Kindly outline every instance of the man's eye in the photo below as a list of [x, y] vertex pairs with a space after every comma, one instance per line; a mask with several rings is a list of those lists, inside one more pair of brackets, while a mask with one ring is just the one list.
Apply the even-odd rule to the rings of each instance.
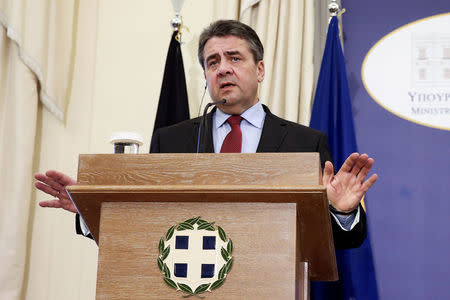
[[208, 64], [209, 67], [213, 66], [217, 64], [217, 61], [210, 61]]
[[236, 57], [232, 57], [232, 61], [236, 62], [240, 60], [240, 58]]

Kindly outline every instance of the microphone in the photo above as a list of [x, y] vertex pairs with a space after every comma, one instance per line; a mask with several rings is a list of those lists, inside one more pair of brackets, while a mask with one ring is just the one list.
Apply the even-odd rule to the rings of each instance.
[[[221, 99], [221, 100], [213, 102], [208, 103], [205, 107], [200, 123], [198, 132], [197, 147], [197, 153], [200, 153], [200, 142], [205, 140], [206, 137], [207, 127], [206, 117], [208, 109], [212, 106], [213, 106], [226, 103], [226, 99]], [[206, 151], [205, 150], [203, 146], [202, 153]], [[202, 130], [202, 126], [203, 128], [203, 133]]]

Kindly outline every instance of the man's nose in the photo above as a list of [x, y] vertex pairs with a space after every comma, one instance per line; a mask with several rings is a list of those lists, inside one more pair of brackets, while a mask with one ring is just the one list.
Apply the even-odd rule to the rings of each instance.
[[220, 63], [218, 71], [218, 75], [222, 76], [232, 74], [233, 72], [232, 66], [227, 62], [225, 61], [221, 63]]

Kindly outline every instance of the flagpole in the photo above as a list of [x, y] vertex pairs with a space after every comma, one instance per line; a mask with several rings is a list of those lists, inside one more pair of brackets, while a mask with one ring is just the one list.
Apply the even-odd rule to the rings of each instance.
[[[187, 88], [186, 83], [184, 67], [181, 49], [181, 33], [182, 29], [189, 29], [183, 25], [182, 17], [180, 13], [184, 0], [172, 0], [173, 7], [175, 13], [175, 17], [171, 19], [170, 24], [173, 30], [170, 41], [163, 77], [157, 111], [155, 118], [153, 131], [155, 132], [157, 129], [175, 124], [190, 118], [189, 109]], [[153, 143], [152, 141], [150, 152], [156, 151], [159, 152], [157, 149], [153, 149]]]

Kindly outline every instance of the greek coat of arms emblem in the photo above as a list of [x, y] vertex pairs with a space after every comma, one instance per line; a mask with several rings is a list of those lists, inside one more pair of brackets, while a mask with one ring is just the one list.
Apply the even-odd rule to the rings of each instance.
[[158, 266], [162, 273], [164, 281], [168, 286], [184, 293], [183, 297], [199, 296], [200, 294], [213, 291], [223, 285], [225, 280], [233, 265], [233, 244], [231, 239], [227, 237], [225, 232], [220, 226], [216, 226], [213, 222], [208, 222], [199, 217], [195, 217], [184, 221], [170, 227], [164, 237], [161, 237], [158, 247], [159, 252], [157, 260]]

